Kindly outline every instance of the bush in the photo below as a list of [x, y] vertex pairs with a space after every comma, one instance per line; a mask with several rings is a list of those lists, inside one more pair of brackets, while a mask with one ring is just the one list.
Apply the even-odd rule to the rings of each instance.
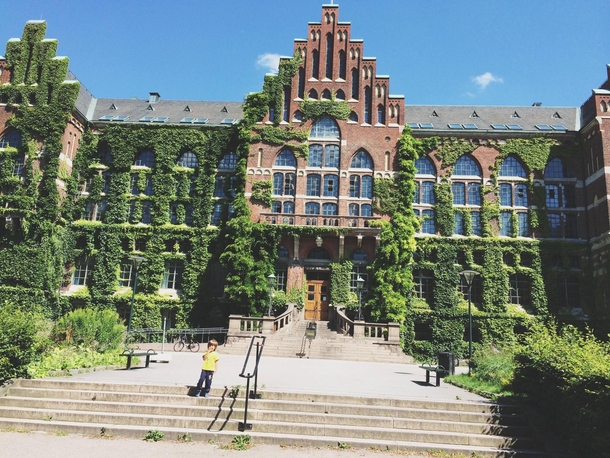
[[27, 368], [27, 375], [32, 378], [39, 378], [52, 376], [54, 372], [59, 371], [72, 369], [91, 368], [102, 366], [123, 365], [125, 360], [120, 355], [120, 350], [99, 353], [89, 348], [77, 347], [72, 346], [64, 347], [55, 347], [45, 352], [42, 358], [36, 360], [30, 363]]
[[27, 376], [27, 365], [36, 359], [44, 350], [48, 341], [40, 332], [45, 328], [46, 322], [41, 315], [35, 312], [27, 312], [12, 304], [6, 304], [0, 307], [0, 385], [10, 379]]
[[515, 369], [513, 385], [516, 391], [524, 393], [559, 434], [567, 439], [570, 450], [575, 456], [609, 457], [610, 437], [607, 433], [607, 426], [610, 422], [610, 345], [596, 339], [589, 330], [582, 333], [572, 326], [566, 326], [558, 331], [553, 327], [538, 325], [525, 337], [525, 345], [518, 350], [515, 357]]
[[482, 381], [488, 382], [501, 387], [505, 387], [510, 385], [513, 379], [514, 371], [514, 354], [512, 350], [491, 345], [483, 346], [473, 354], [472, 363], [472, 376]]
[[69, 313], [63, 317], [57, 322], [53, 334], [54, 341], [80, 346], [81, 345], [102, 353], [110, 350], [119, 348], [124, 340], [125, 328], [120, 322], [118, 314], [111, 310], [79, 309]]

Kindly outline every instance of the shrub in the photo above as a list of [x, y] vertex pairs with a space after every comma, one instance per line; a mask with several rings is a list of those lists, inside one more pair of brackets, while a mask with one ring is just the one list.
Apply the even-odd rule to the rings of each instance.
[[0, 385], [12, 378], [23, 377], [27, 376], [27, 365], [38, 357], [43, 351], [46, 346], [47, 341], [45, 337], [40, 334], [45, 327], [46, 322], [39, 313], [25, 311], [11, 303], [0, 306]]
[[545, 327], [538, 324], [525, 339], [525, 344], [516, 352], [515, 363], [514, 385], [515, 390], [526, 394], [532, 403], [536, 405], [545, 419], [561, 436], [566, 438], [570, 449], [574, 456], [607, 456], [610, 449], [610, 437], [607, 433], [607, 426], [610, 422], [610, 345], [596, 339], [588, 329], [583, 334], [572, 326], [566, 326], [559, 330], [554, 327]]
[[124, 338], [125, 328], [120, 322], [118, 314], [114, 311], [110, 310], [82, 309], [77, 309], [67, 314], [58, 321], [53, 332], [53, 336], [56, 341], [79, 346], [80, 345], [93, 349], [101, 353], [113, 349], [119, 348], [122, 343]]
[[514, 373], [514, 354], [511, 349], [503, 348], [492, 345], [482, 346], [477, 352], [473, 354], [472, 363], [472, 375], [480, 380], [504, 387], [510, 385], [512, 381]]

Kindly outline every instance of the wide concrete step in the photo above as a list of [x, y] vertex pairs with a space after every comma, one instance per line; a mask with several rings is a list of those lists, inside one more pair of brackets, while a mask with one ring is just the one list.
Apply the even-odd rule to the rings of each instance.
[[[475, 452], [482, 456], [518, 456], [522, 451], [525, 456], [536, 451], [537, 443], [531, 436], [516, 406], [480, 401], [378, 398], [259, 390], [260, 399], [248, 399], [248, 421], [254, 429], [246, 431], [259, 443], [312, 444], [336, 445], [340, 441], [355, 447], [360, 446], [416, 450], [420, 447], [471, 454]], [[90, 382], [74, 380], [43, 379], [39, 380], [17, 380], [0, 399], [0, 428], [78, 432], [100, 433], [142, 437], [149, 429], [166, 432], [168, 438], [189, 432], [194, 440], [208, 440], [215, 437], [229, 441], [240, 432], [240, 422], [244, 422], [245, 390], [241, 387], [213, 388], [209, 398], [192, 397], [193, 388], [188, 386]]]
[[[413, 442], [405, 440], [395, 441], [379, 439], [352, 439], [347, 442], [343, 436], [311, 436], [299, 434], [272, 434], [251, 430], [247, 432], [253, 444], [272, 444], [286, 446], [327, 447], [336, 447], [339, 442], [355, 448], [376, 448], [384, 450], [394, 450], [427, 453], [439, 451], [447, 453], [502, 458], [529, 457], [544, 457], [544, 453], [534, 450], [518, 450], [514, 448], [500, 449], [493, 447], [484, 447], [472, 445], [434, 444], [423, 442]], [[55, 433], [81, 434], [90, 436], [119, 437], [138, 439], [144, 438], [150, 428], [138, 426], [95, 424], [85, 424], [74, 422], [58, 422], [51, 420], [42, 423], [34, 420], [14, 419], [6, 419], [0, 418], [0, 429], [23, 431], [43, 431]], [[235, 436], [235, 432], [229, 431], [186, 430], [178, 428], [155, 428], [163, 433], [167, 440], [177, 439], [187, 432], [194, 441], [203, 441], [219, 443], [230, 443]]]

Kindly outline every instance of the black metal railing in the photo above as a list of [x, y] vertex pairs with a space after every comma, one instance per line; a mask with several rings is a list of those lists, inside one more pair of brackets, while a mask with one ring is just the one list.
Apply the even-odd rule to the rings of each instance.
[[[266, 338], [265, 336], [252, 336], [242, 371], [239, 376], [247, 379], [246, 388], [246, 393], [244, 411], [244, 421], [238, 423], [238, 430], [242, 432], [248, 430], [252, 430], [252, 424], [247, 422], [248, 406], [248, 401], [250, 398], [255, 399], [261, 398], [257, 393], [258, 367]], [[255, 348], [256, 353], [256, 357], [253, 368], [246, 374], [246, 370], [251, 366], [250, 361], [250, 356], [253, 348]], [[254, 377], [254, 388], [252, 392], [250, 390], [250, 379]]]
[[[173, 328], [165, 331], [165, 343], [172, 343], [183, 336], [189, 341], [204, 343], [213, 338], [221, 345], [225, 343], [228, 328], [218, 327], [210, 327], [208, 328]], [[163, 329], [159, 328], [142, 328], [140, 329], [132, 329], [129, 333], [129, 342], [134, 344], [149, 343], [163, 343]]]

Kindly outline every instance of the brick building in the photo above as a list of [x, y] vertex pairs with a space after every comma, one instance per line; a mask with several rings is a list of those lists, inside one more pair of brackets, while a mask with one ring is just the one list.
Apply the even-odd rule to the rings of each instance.
[[[486, 267], [484, 246], [503, 246], [504, 256], [496, 262], [506, 286], [501, 301], [543, 314], [542, 310], [582, 319], [606, 317], [609, 297], [606, 284], [610, 222], [608, 203], [610, 144], [604, 125], [610, 105], [610, 77], [581, 107], [509, 106], [416, 106], [405, 104], [405, 96], [390, 93], [390, 76], [377, 74], [375, 57], [365, 57], [364, 41], [351, 36], [351, 23], [339, 21], [339, 5], [322, 5], [322, 21], [308, 23], [307, 38], [294, 40], [293, 56], [281, 60], [295, 69], [269, 104], [266, 115], [251, 127], [258, 133], [266, 127], [307, 133], [306, 141], [296, 142], [304, 149], [294, 148], [294, 142], [251, 140], [247, 155], [238, 154], [239, 137], [234, 131], [244, 117], [243, 103], [165, 100], [152, 91], [148, 99], [97, 99], [81, 85], [60, 139], [59, 166], [53, 179], [60, 191], [59, 207], [73, 198], [83, 211], [70, 207], [77, 240], [108, 225], [122, 225], [128, 235], [123, 247], [123, 258], [134, 252], [153, 257], [157, 253], [162, 259], [146, 273], [148, 294], [160, 296], [162, 315], [176, 321], [176, 308], [163, 300], [182, 300], [182, 276], [189, 268], [197, 229], [211, 235], [209, 246], [222, 251], [222, 244], [215, 229], [231, 218], [236, 190], [246, 196], [252, 223], [280, 227], [275, 270], [278, 290], [305, 286], [305, 319], [328, 320], [332, 299], [330, 263], [342, 260], [352, 261], [351, 290], [355, 291], [359, 277], [369, 286], [372, 263], [380, 246], [380, 221], [390, 221], [393, 215], [379, 211], [375, 198], [376, 183], [394, 178], [397, 172], [397, 145], [407, 125], [416, 140], [436, 139], [436, 145], [415, 161], [413, 210], [420, 220], [415, 239], [421, 252], [408, 267], [413, 273], [414, 298], [434, 309], [441, 283], [429, 246], [452, 250], [453, 289], [465, 291], [457, 275], [461, 269]], [[5, 176], [2, 195], [6, 223], [1, 237], [8, 238], [11, 223], [37, 215], [37, 208], [12, 197], [27, 164], [45, 173], [53, 159], [45, 151], [45, 138], [31, 134], [40, 154], [31, 159], [19, 129], [8, 120], [26, 103], [35, 108], [51, 102], [55, 91], [77, 83], [67, 68], [67, 59], [55, 57], [56, 42], [44, 39], [44, 22], [32, 21], [21, 40], [9, 40], [6, 58], [0, 57], [0, 80], [3, 85], [0, 103], [0, 149], [11, 147], [12, 177]], [[233, 135], [219, 151], [187, 142], [172, 154], [171, 162], [156, 163], [157, 151], [155, 143], [134, 145], [130, 164], [112, 163], [112, 134], [115, 125], [142, 132], [200, 132], [208, 138], [230, 131]], [[80, 249], [74, 259], [66, 259], [62, 294], [69, 296], [85, 287], [103, 263], [92, 263], [90, 253], [104, 253], [104, 248], [95, 244], [95, 250]], [[209, 265], [189, 288], [222, 298], [225, 272], [211, 248]], [[132, 268], [117, 254], [110, 265], [117, 267], [119, 293], [132, 285]], [[39, 83], [65, 59], [66, 74], [43, 91]], [[492, 285], [483, 274], [473, 287], [474, 302], [481, 302]], [[73, 174], [73, 162], [93, 144], [96, 157]], [[32, 49], [46, 50], [46, 60], [17, 53], [27, 41]], [[257, 186], [267, 183], [271, 199], [257, 199]], [[205, 224], [196, 223], [200, 199], [205, 199]], [[176, 182], [171, 195], [158, 195], [168, 179]], [[145, 243], [159, 235], [164, 240], [153, 253]], [[109, 217], [107, 211], [118, 204], [126, 206], [122, 215]], [[86, 131], [101, 140], [82, 146]], [[213, 155], [217, 160], [214, 171], [201, 165]], [[427, 334], [427, 326], [416, 323], [416, 338]], [[235, 170], [241, 159], [246, 160], [243, 178]], [[312, 117], [311, 105], [327, 108]], [[331, 108], [339, 106], [348, 110], [334, 116]], [[79, 183], [77, 190], [70, 189], [68, 176]], [[192, 181], [181, 192], [182, 177]], [[89, 193], [97, 181], [101, 190]], [[20, 83], [30, 90], [14, 89]], [[98, 223], [92, 230], [86, 222]]]

